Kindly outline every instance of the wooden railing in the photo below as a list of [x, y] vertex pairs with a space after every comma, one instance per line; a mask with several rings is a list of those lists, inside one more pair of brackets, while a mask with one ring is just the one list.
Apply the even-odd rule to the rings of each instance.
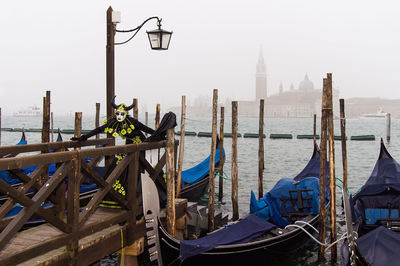
[[[8, 196], [8, 200], [0, 206], [0, 251], [4, 249], [12, 238], [23, 228], [26, 222], [34, 217], [38, 217], [60, 230], [62, 234], [20, 254], [18, 259], [0, 258], [0, 264], [26, 260], [62, 246], [67, 246], [70, 260], [76, 261], [78, 257], [78, 241], [84, 237], [116, 224], [123, 224], [126, 240], [124, 246], [132, 244], [139, 234], [135, 228], [137, 224], [136, 217], [142, 211], [140, 201], [137, 197], [137, 190], [139, 167], [149, 172], [150, 176], [165, 188], [165, 182], [160, 174], [165, 164], [165, 154], [161, 158], [158, 164], [154, 167], [146, 160], [142, 151], [166, 147], [166, 141], [116, 146], [106, 146], [112, 143], [112, 139], [99, 139], [82, 142], [73, 141], [54, 143], [32, 144], [16, 146], [6, 146], [0, 147], [0, 171], [8, 171], [11, 175], [20, 179], [24, 183], [19, 186], [12, 186], [0, 178], [0, 192]], [[119, 213], [111, 218], [88, 223], [88, 221], [107, 194], [111, 198], [121, 206]], [[126, 154], [108, 176], [102, 177], [94, 170], [98, 163], [107, 156], [113, 156], [117, 154]], [[85, 178], [91, 179], [99, 188], [88, 200], [84, 205], [80, 201], [80, 186]], [[128, 171], [127, 195], [123, 196], [112, 188], [113, 184], [124, 171]], [[25, 207], [14, 218], [3, 218], [16, 202]], [[24, 174], [23, 167], [38, 166], [30, 175]], [[57, 164], [54, 174], [48, 176], [48, 168], [51, 163]], [[32, 188], [35, 192], [31, 198], [24, 194]], [[42, 207], [42, 203], [53, 203], [49, 208]], [[22, 155], [29, 152], [41, 152], [40, 154], [28, 155]], [[102, 147], [92, 148], [86, 146], [97, 146], [102, 144]], [[88, 161], [84, 158], [92, 158]]]

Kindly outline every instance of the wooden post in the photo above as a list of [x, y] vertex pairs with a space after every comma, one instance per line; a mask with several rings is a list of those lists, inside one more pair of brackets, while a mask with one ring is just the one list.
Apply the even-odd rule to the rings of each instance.
[[340, 116], [341, 136], [342, 158], [343, 170], [343, 187], [345, 192], [347, 192], [348, 187], [347, 180], [347, 152], [346, 133], [346, 127], [345, 110], [345, 106], [344, 99], [340, 99]]
[[48, 142], [50, 141], [49, 137], [50, 131], [50, 91], [46, 91], [46, 95], [47, 96], [43, 97], [43, 114], [42, 133], [42, 143]]
[[138, 99], [136, 98], [133, 99], [134, 104], [133, 113], [133, 117], [138, 120]]
[[[336, 211], [336, 190], [335, 159], [334, 134], [333, 108], [332, 93], [332, 74], [328, 72], [327, 77], [327, 93], [329, 108], [328, 122], [329, 150], [329, 165], [330, 181], [329, 185], [330, 189], [330, 198], [331, 202], [330, 207], [330, 218], [331, 223], [330, 230], [330, 240], [333, 244], [337, 239]], [[335, 243], [331, 248], [331, 262], [336, 262], [337, 258], [337, 246]]]
[[239, 219], [238, 199], [238, 177], [237, 154], [237, 144], [238, 122], [238, 102], [233, 100], [232, 105], [232, 168], [231, 172], [232, 186], [232, 191], [231, 195], [233, 208], [233, 218], [232, 216], [233, 221], [235, 221]]
[[176, 233], [175, 224], [175, 186], [174, 153], [175, 146], [174, 141], [174, 129], [167, 129], [167, 136], [166, 159], [166, 164], [167, 186], [167, 231], [174, 237]]
[[[106, 54], [106, 110], [107, 110], [106, 114], [107, 120], [114, 116], [114, 110], [111, 103], [115, 95], [115, 46], [114, 42], [115, 32], [115, 25], [112, 21], [112, 14], [113, 10], [111, 6], [107, 9], [106, 18], [107, 23], [106, 26], [107, 35]], [[115, 145], [115, 139], [113, 138], [111, 133], [107, 133], [107, 138], [112, 138], [114, 143], [110, 145]], [[112, 158], [108, 157], [106, 163], [106, 168], [111, 162]]]
[[315, 146], [317, 142], [316, 140], [318, 138], [316, 137], [317, 135], [317, 131], [316, 126], [317, 126], [316, 119], [317, 117], [315, 113], [313, 116], [314, 120], [313, 127], [313, 138]]
[[1, 107], [0, 110], [0, 147], [1, 145], [1, 130], [2, 132], [1, 127], [2, 129], [1, 124], [2, 117], [1, 112]]
[[[95, 128], [98, 128], [100, 125], [100, 103], [96, 103], [96, 107], [95, 122]], [[96, 134], [96, 139], [99, 139], [100, 138], [100, 134]]]
[[181, 184], [182, 168], [183, 162], [184, 148], [185, 128], [185, 121], [186, 101], [186, 97], [182, 95], [181, 117], [181, 133], [179, 147], [179, 155], [177, 171], [177, 181], [176, 192], [176, 196], [178, 199], [180, 194], [181, 188]]
[[223, 174], [224, 176], [223, 170], [224, 162], [225, 160], [223, 155], [224, 145], [224, 107], [221, 107], [220, 112], [221, 110], [220, 117], [220, 133], [219, 152], [219, 160], [220, 158], [218, 170], [219, 172], [219, 201], [222, 201], [223, 197]]
[[160, 120], [160, 104], [157, 104], [156, 107], [155, 123], [155, 130], [157, 130], [159, 126]]
[[145, 125], [148, 126], [148, 113], [146, 110], [145, 115]]
[[[319, 199], [319, 241], [325, 244], [325, 222], [326, 218], [325, 199], [326, 177], [327, 138], [327, 117], [329, 113], [329, 105], [327, 97], [327, 79], [324, 78], [323, 81], [322, 106], [321, 125], [320, 153], [320, 176]], [[321, 262], [324, 258], [325, 248], [322, 244], [319, 248], [318, 257]]]
[[51, 114], [51, 119], [50, 123], [51, 129], [51, 142], [54, 142], [54, 123], [53, 116], [53, 112], [49, 113]]
[[208, 229], [210, 233], [215, 230], [214, 212], [215, 182], [215, 158], [217, 138], [217, 129], [218, 95], [218, 90], [214, 88], [213, 93], [213, 98], [212, 121], [212, 138], [210, 158], [209, 183], [209, 191], [208, 214]]
[[387, 140], [389, 143], [391, 136], [391, 115], [392, 114], [388, 113], [386, 115], [386, 120], [387, 136]]
[[[75, 120], [74, 133], [74, 137], [79, 137], [81, 136], [82, 126], [82, 112], [75, 112]], [[74, 149], [78, 150], [81, 148], [76, 148]]]
[[264, 125], [264, 99], [260, 99], [259, 116], [259, 139], [258, 160], [258, 189], [259, 199], [263, 198], [264, 193], [263, 192], [263, 180], [264, 160], [264, 140], [263, 135], [264, 135], [263, 131]]
[[[127, 238], [126, 240], [129, 247], [135, 250], [137, 250], [133, 248], [137, 247], [134, 242], [136, 230], [136, 213], [138, 204], [137, 201], [137, 189], [139, 166], [139, 152], [135, 152], [132, 160], [129, 165], [128, 169], [129, 173], [128, 185], [127, 189], [128, 189], [127, 197], [128, 203], [132, 208], [128, 213], [127, 230]], [[123, 258], [121, 253], [121, 262], [125, 261], [125, 264], [121, 263], [120, 265], [138, 265], [137, 256], [130, 253], [124, 252], [125, 259]]]
[[67, 203], [68, 212], [67, 219], [67, 223], [70, 228], [72, 237], [67, 244], [67, 250], [69, 254], [70, 260], [69, 265], [77, 265], [79, 244], [78, 246], [79, 240], [78, 232], [79, 230], [79, 184], [80, 186], [79, 177], [81, 162], [78, 154], [71, 162], [71, 166], [69, 169], [68, 180]]

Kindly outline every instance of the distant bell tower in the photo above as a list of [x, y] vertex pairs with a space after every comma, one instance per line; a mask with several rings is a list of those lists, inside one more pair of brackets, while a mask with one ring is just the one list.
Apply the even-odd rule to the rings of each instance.
[[264, 60], [262, 48], [261, 46], [260, 49], [258, 61], [256, 68], [256, 100], [258, 103], [260, 99], [267, 99], [267, 85], [266, 66]]

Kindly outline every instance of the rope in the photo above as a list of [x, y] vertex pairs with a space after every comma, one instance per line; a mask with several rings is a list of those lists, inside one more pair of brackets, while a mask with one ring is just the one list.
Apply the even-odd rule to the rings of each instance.
[[124, 253], [123, 238], [123, 232], [122, 228], [120, 229], [121, 235], [121, 261], [120, 265], [125, 265], [124, 258], [125, 260]]
[[313, 240], [317, 243], [322, 246], [325, 246], [327, 250], [328, 249], [330, 248], [338, 242], [346, 238], [347, 236], [347, 232], [344, 233], [339, 239], [332, 243], [328, 245], [328, 243], [323, 243], [318, 240], [306, 230], [302, 227], [297, 224], [302, 224], [307, 225], [312, 228], [315, 232], [319, 233], [319, 231], [314, 227], [310, 224], [304, 221], [296, 221], [295, 224], [290, 224], [285, 227], [285, 229], [289, 227], [293, 227], [298, 228], [302, 230]]
[[228, 175], [224, 172], [223, 171], [223, 175], [220, 175], [218, 171], [219, 169], [220, 168], [215, 168], [216, 172], [214, 174], [226, 180], [230, 179], [229, 178]]

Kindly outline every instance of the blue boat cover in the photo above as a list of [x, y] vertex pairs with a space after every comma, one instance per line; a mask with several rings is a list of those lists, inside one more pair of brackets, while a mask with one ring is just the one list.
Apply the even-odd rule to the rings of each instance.
[[[380, 154], [372, 172], [369, 178], [361, 189], [351, 200], [353, 208], [353, 221], [371, 219], [373, 220], [380, 217], [369, 218], [365, 216], [366, 210], [367, 208], [369, 214], [375, 216], [379, 213], [383, 213], [382, 209], [387, 209], [390, 202], [391, 208], [395, 209], [399, 207], [400, 197], [400, 166], [391, 156], [387, 151], [382, 140]], [[385, 218], [384, 216], [379, 218]]]
[[[302, 198], [311, 197], [310, 199], [303, 199], [303, 206], [311, 206], [311, 208], [305, 209], [312, 215], [318, 214], [319, 204], [319, 178], [313, 177], [308, 177], [299, 181], [289, 178], [283, 178], [279, 180], [271, 190], [264, 195], [260, 200], [256, 200], [253, 190], [251, 192], [250, 213], [254, 213], [261, 218], [268, 220], [279, 226], [285, 226], [289, 224], [288, 217], [282, 217], [282, 199], [297, 198], [297, 193], [302, 193]], [[293, 210], [292, 202], [288, 201], [283, 205], [286, 213], [297, 211], [297, 202], [295, 205]], [[303, 190], [305, 189], [311, 191], [295, 192], [289, 192], [296, 190]]]
[[217, 246], [233, 244], [246, 243], [265, 233], [269, 231], [276, 226], [254, 215], [249, 215], [247, 217], [232, 225], [201, 238], [194, 240], [180, 240], [180, 256], [182, 261], [188, 258], [196, 255], [210, 250]]
[[[209, 174], [210, 168], [210, 156], [207, 157], [207, 158], [197, 165], [189, 169], [182, 171], [182, 180], [186, 183], [190, 184], [194, 184], [195, 183]], [[217, 147], [215, 155], [215, 164], [219, 164], [219, 150]], [[223, 151], [223, 156], [225, 156], [225, 151]]]
[[[360, 250], [364, 257], [371, 265], [378, 266], [382, 266], [399, 265], [400, 259], [400, 235], [380, 225], [379, 227], [360, 237], [356, 241]], [[350, 265], [349, 260], [349, 251], [347, 242], [341, 247], [342, 260], [343, 265]]]

